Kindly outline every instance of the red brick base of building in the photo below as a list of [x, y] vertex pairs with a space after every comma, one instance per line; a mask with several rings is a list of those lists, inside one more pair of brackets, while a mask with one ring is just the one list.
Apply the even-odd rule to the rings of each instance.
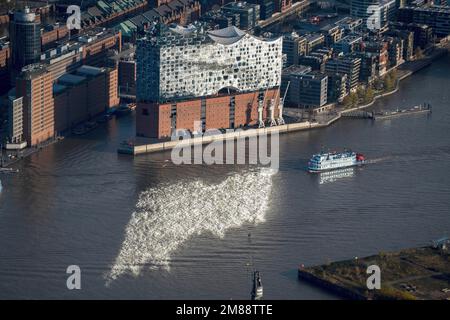
[[255, 125], [258, 121], [258, 98], [261, 94], [264, 95], [264, 101], [263, 120], [265, 121], [270, 118], [269, 107], [273, 98], [275, 105], [275, 118], [278, 114], [278, 108], [280, 96], [278, 87], [261, 93], [260, 91], [213, 96], [181, 101], [170, 103], [152, 103], [138, 102], [136, 112], [136, 135], [141, 137], [156, 138], [160, 139], [170, 137], [174, 129], [183, 129], [193, 131], [195, 123], [202, 122], [204, 130], [215, 129], [220, 129], [237, 128], [248, 125]]

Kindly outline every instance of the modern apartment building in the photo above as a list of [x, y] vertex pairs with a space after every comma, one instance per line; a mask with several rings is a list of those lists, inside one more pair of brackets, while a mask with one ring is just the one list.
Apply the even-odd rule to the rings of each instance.
[[257, 24], [260, 18], [260, 5], [241, 1], [238, 2], [231, 2], [225, 5], [221, 9], [223, 13], [230, 14], [234, 14], [239, 15], [239, 28], [243, 30], [250, 30], [254, 28]]
[[396, 0], [351, 0], [350, 12], [351, 16], [362, 19], [363, 28], [373, 30], [373, 31], [378, 30], [385, 29], [389, 21], [393, 20], [395, 16], [396, 8]]
[[276, 5], [274, 0], [254, 0], [252, 1], [248, 1], [258, 4], [260, 7], [260, 18], [263, 20], [265, 20], [271, 17], [276, 11]]
[[55, 133], [54, 126], [54, 103], [52, 91], [54, 78], [50, 72], [46, 69], [45, 65], [39, 64], [32, 64], [23, 68], [23, 70], [17, 78], [16, 85], [16, 97], [23, 97], [23, 128], [25, 140], [29, 146], [35, 146], [53, 137]]
[[328, 104], [329, 103], [336, 102], [342, 102], [343, 100], [347, 95], [347, 75], [345, 74], [333, 73], [329, 73], [327, 74], [328, 78], [327, 99]]
[[325, 46], [330, 47], [335, 43], [342, 39], [344, 29], [341, 27], [337, 25], [331, 24], [333, 25], [328, 25], [320, 29], [320, 33], [324, 34], [325, 40]]
[[293, 66], [283, 70], [283, 78], [288, 80], [290, 83], [286, 100], [286, 105], [308, 109], [315, 109], [324, 106], [327, 102], [328, 76], [322, 73], [313, 71], [306, 71], [305, 67]]
[[27, 144], [24, 137], [23, 124], [23, 97], [16, 97], [16, 92], [14, 88], [8, 95], [7, 105], [8, 109], [8, 135], [7, 140], [6, 149], [21, 149], [25, 148]]
[[[369, 39], [363, 42], [361, 50], [366, 57], [371, 57], [371, 56], [375, 57], [376, 61], [375, 69], [375, 73], [371, 72], [363, 72], [362, 71], [363, 75], [359, 77], [365, 81], [371, 77], [378, 76], [382, 76], [386, 73], [389, 66], [389, 52], [388, 43], [380, 39], [374, 38], [376, 39]], [[367, 65], [369, 62], [370, 58], [367, 58], [361, 62]], [[367, 68], [361, 68], [367, 71]]]
[[424, 24], [410, 23], [397, 22], [391, 24], [390, 27], [391, 30], [408, 31], [413, 33], [414, 40], [413, 41], [414, 48], [420, 47], [424, 49], [428, 47], [432, 44], [434, 36], [432, 28], [429, 26]]
[[27, 6], [25, 9], [11, 13], [9, 25], [9, 31], [11, 47], [12, 62], [14, 69], [18, 72], [20, 72], [21, 68], [29, 64], [35, 63], [39, 62], [41, 51], [41, 33], [40, 22], [37, 18], [35, 13], [31, 11]]
[[346, 54], [352, 53], [360, 50], [362, 41], [362, 37], [360, 35], [350, 34], [338, 41], [333, 45], [334, 50]]
[[356, 57], [345, 57], [339, 58], [332, 59], [326, 62], [325, 69], [326, 73], [339, 73], [347, 75], [347, 90], [351, 91], [355, 90], [357, 86], [359, 81], [361, 64], [361, 59]]
[[318, 34], [309, 34], [305, 36], [306, 40], [306, 52], [307, 54], [311, 53], [315, 49], [323, 47], [325, 43], [325, 36], [322, 34], [316, 33]]
[[299, 57], [306, 55], [307, 51], [307, 41], [305, 37], [299, 35], [295, 32], [291, 33], [283, 36], [283, 52], [286, 56], [286, 62], [285, 67], [288, 67], [292, 65], [299, 65]]
[[411, 23], [422, 24], [427, 25], [432, 28], [435, 35], [440, 37], [444, 37], [450, 35], [450, 4], [445, 6], [416, 7], [406, 7], [399, 9], [398, 14], [398, 21], [406, 23]]

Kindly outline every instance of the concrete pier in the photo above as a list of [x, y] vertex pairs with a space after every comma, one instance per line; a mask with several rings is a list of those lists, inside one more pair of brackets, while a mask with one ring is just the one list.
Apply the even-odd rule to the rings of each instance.
[[203, 136], [194, 138], [172, 141], [161, 141], [150, 143], [123, 144], [119, 147], [118, 152], [124, 154], [137, 155], [169, 150], [173, 149], [176, 146], [206, 144], [215, 141], [235, 139], [244, 138], [261, 135], [268, 134], [275, 132], [281, 133], [312, 129], [325, 127], [328, 126], [340, 118], [340, 114], [338, 114], [326, 122], [311, 122], [307, 121], [305, 122], [293, 123], [271, 127], [242, 130], [216, 135]]

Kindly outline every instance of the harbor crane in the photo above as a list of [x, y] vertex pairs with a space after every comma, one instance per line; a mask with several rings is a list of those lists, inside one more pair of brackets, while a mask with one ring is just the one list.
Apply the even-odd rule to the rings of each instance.
[[283, 116], [283, 112], [284, 104], [287, 94], [288, 91], [290, 86], [290, 81], [288, 81], [286, 89], [284, 95], [282, 99], [280, 99], [279, 108], [279, 114], [277, 120], [278, 125], [284, 125], [285, 123]]
[[274, 116], [275, 110], [275, 99], [271, 99], [270, 101], [269, 108], [270, 119], [269, 120], [269, 125], [272, 127], [277, 125], [277, 123]]

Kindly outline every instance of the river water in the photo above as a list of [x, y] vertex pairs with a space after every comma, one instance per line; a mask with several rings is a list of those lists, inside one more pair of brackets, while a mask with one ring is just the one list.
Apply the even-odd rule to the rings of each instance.
[[[19, 164], [20, 174], [1, 177], [3, 189], [0, 195], [0, 298], [46, 298], [227, 299], [249, 299], [251, 290], [250, 269], [255, 268], [261, 271], [266, 299], [336, 299], [332, 295], [297, 280], [296, 268], [299, 264], [312, 265], [403, 248], [429, 244], [430, 240], [450, 234], [450, 58], [446, 57], [402, 82], [400, 91], [377, 102], [374, 109], [408, 108], [426, 101], [433, 105], [433, 115], [417, 115], [382, 121], [344, 119], [324, 129], [280, 135], [280, 170], [276, 173], [257, 167], [224, 165], [220, 166], [192, 165], [177, 166], [170, 162], [170, 152], [133, 157], [115, 153], [119, 142], [133, 135], [133, 116], [113, 120], [85, 136], [68, 138], [33, 155]], [[319, 175], [308, 174], [304, 169], [309, 157], [322, 148], [341, 149], [345, 147], [364, 153], [371, 163], [367, 166]], [[70, 264], [81, 267], [81, 290], [68, 290], [66, 269]]]

